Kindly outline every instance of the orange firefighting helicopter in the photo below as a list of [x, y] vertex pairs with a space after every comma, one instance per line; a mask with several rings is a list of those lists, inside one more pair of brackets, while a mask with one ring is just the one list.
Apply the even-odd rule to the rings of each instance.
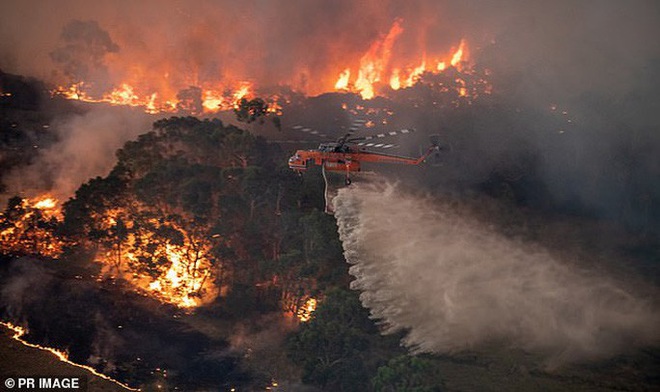
[[[288, 165], [294, 171], [301, 174], [307, 170], [310, 164], [321, 166], [324, 171], [345, 172], [345, 185], [351, 185], [350, 173], [361, 171], [361, 162], [390, 163], [399, 164], [418, 165], [425, 161], [434, 151], [440, 151], [437, 141], [432, 138], [431, 145], [424, 154], [417, 158], [392, 155], [367, 150], [367, 147], [388, 148], [394, 147], [394, 144], [372, 143], [365, 142], [371, 139], [410, 133], [414, 131], [410, 129], [405, 129], [363, 137], [351, 137], [357, 128], [353, 126], [348, 133], [338, 139], [337, 142], [321, 143], [316, 150], [297, 150], [294, 155], [289, 158]], [[294, 129], [309, 131], [309, 129], [297, 125]], [[357, 126], [361, 125], [360, 120], [356, 120]]]

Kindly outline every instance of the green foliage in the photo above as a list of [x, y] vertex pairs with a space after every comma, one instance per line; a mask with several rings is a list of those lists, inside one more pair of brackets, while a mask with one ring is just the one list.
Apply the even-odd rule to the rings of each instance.
[[[139, 280], [164, 276], [173, 263], [165, 249], [175, 246], [186, 249], [181, 259], [192, 273], [204, 262], [213, 272], [213, 277], [203, 284], [223, 289], [223, 296], [217, 298], [213, 309], [232, 318], [243, 319], [259, 313], [287, 310], [294, 312], [310, 297], [319, 298], [321, 304], [312, 321], [303, 325], [299, 334], [290, 341], [289, 356], [305, 370], [305, 381], [337, 390], [364, 390], [378, 366], [384, 363], [392, 347], [391, 342], [381, 337], [354, 292], [327, 288], [345, 285], [347, 279], [346, 268], [334, 219], [316, 208], [322, 206], [321, 177], [302, 180], [289, 170], [280, 152], [247, 132], [215, 120], [201, 120], [191, 117], [173, 118], [156, 121], [153, 130], [124, 145], [117, 153], [118, 163], [108, 176], [95, 178], [80, 186], [74, 197], [64, 204], [62, 231], [72, 246], [65, 253], [73, 259], [102, 259], [113, 276]], [[10, 204], [13, 209], [21, 209], [20, 198]], [[196, 252], [203, 248], [203, 259]]]
[[316, 277], [319, 288], [324, 289], [328, 286], [332, 286], [347, 279], [347, 265], [344, 260], [343, 249], [337, 235], [337, 227], [334, 218], [318, 210], [313, 210], [300, 218], [299, 225], [302, 229], [301, 237], [302, 241], [301, 247], [306, 264], [306, 268], [302, 271], [306, 275]]
[[63, 228], [65, 234], [71, 236], [82, 236], [87, 235], [98, 229], [94, 217], [105, 212], [109, 209], [115, 208], [123, 204], [127, 190], [127, 182], [123, 179], [119, 177], [114, 172], [105, 178], [97, 177], [80, 186], [76, 192], [74, 197], [62, 205], [64, 217]]
[[247, 100], [246, 98], [242, 98], [237, 102], [237, 106], [234, 110], [236, 117], [238, 121], [248, 123], [248, 124], [258, 120], [263, 124], [263, 119], [267, 114], [268, 106], [265, 101], [261, 98], [258, 97], [251, 100]]
[[376, 376], [371, 380], [375, 391], [380, 392], [434, 392], [441, 391], [442, 382], [441, 377], [433, 360], [428, 357], [404, 355], [389, 360], [386, 366], [382, 366], [378, 368]]
[[197, 264], [196, 252], [201, 247], [217, 269], [216, 282], [208, 282], [225, 288], [230, 296], [221, 301], [227, 312], [242, 316], [262, 303], [271, 304], [280, 303], [284, 309], [293, 310], [311, 295], [344, 279], [344, 262], [333, 219], [317, 210], [304, 210], [309, 186], [289, 171], [278, 151], [247, 132], [233, 126], [226, 126], [219, 120], [202, 120], [192, 117], [174, 117], [155, 122], [153, 130], [124, 145], [117, 153], [118, 163], [107, 177], [94, 179], [83, 185], [65, 206], [65, 229], [80, 247], [100, 247], [113, 263], [118, 275], [124, 270], [140, 276], [160, 276], [171, 264], [163, 250], [165, 245], [185, 247], [193, 254], [188, 262], [193, 271]]
[[377, 329], [368, 316], [368, 312], [362, 306], [355, 292], [339, 289], [329, 291], [308, 323], [301, 325], [300, 330], [288, 342], [288, 354], [292, 360], [303, 368], [303, 381], [329, 390], [342, 391], [367, 391], [370, 372], [369, 364], [373, 359], [371, 351], [379, 337]]
[[281, 121], [280, 117], [276, 116], [272, 118], [272, 121], [274, 125], [277, 129], [281, 131], [282, 125], [281, 126]]

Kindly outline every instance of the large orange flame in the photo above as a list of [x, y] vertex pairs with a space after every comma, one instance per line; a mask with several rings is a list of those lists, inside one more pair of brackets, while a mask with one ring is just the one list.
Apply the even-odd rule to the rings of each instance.
[[[335, 85], [335, 90], [351, 90], [357, 92], [365, 99], [372, 99], [378, 92], [378, 87], [382, 86], [384, 81], [388, 83], [391, 89], [395, 90], [413, 86], [424, 72], [436, 73], [445, 71], [448, 67], [447, 63], [461, 71], [467, 58], [467, 45], [465, 40], [461, 40], [457, 49], [445, 55], [434, 56], [436, 61], [427, 61], [427, 53], [422, 53], [418, 65], [414, 66], [410, 63], [404, 67], [392, 67], [392, 49], [398, 38], [404, 31], [401, 19], [396, 19], [386, 36], [374, 42], [360, 60], [358, 76], [351, 84], [350, 75], [350, 68], [346, 68], [339, 76]], [[460, 95], [464, 95], [468, 92], [462, 89]]]
[[[129, 83], [123, 83], [118, 87], [99, 97], [95, 97], [86, 92], [87, 88], [83, 81], [69, 86], [59, 86], [53, 90], [52, 94], [68, 99], [94, 103], [107, 103], [111, 105], [141, 107], [146, 113], [174, 113], [182, 109], [183, 99], [177, 94], [169, 95], [149, 89], [141, 91]], [[199, 99], [201, 103], [198, 113], [193, 110], [193, 114], [212, 113], [234, 109], [237, 101], [244, 97], [253, 96], [251, 83], [245, 82], [239, 82], [234, 89], [212, 88], [200, 89]]]
[[374, 85], [380, 82], [389, 63], [392, 52], [392, 47], [398, 37], [403, 31], [401, 25], [402, 19], [396, 19], [388, 33], [382, 40], [375, 41], [364, 56], [360, 60], [360, 66], [357, 79], [354, 83], [355, 89], [361, 94], [364, 99], [369, 99], [373, 98], [375, 94]]
[[[187, 232], [185, 228], [172, 222], [166, 224], [184, 234], [184, 242], [177, 244], [155, 237], [151, 231], [142, 232], [135, 228], [126, 211], [117, 209], [108, 211], [104, 217], [93, 217], [100, 222], [99, 230], [109, 233], [115, 233], [115, 238], [101, 245], [107, 249], [96, 257], [102, 263], [106, 274], [121, 276], [141, 290], [162, 301], [183, 308], [193, 308], [208, 303], [217, 297], [219, 290], [214, 281], [218, 269], [210, 255], [210, 240]], [[30, 199], [22, 199], [19, 204], [4, 213], [0, 213], [0, 254], [29, 255], [56, 258], [60, 256], [65, 243], [55, 235], [55, 226], [63, 220], [58, 200], [47, 194]], [[157, 268], [145, 272], [141, 265], [146, 260], [160, 260], [161, 265]], [[118, 235], [120, 216], [123, 217], [125, 237], [120, 239]], [[146, 224], [156, 227], [160, 223], [158, 219], [153, 219]]]
[[344, 90], [348, 88], [350, 77], [350, 68], [346, 68], [340, 75], [339, 78], [335, 84], [335, 89], [338, 90]]
[[[51, 92], [66, 98], [89, 102], [97, 102], [138, 107], [149, 113], [166, 112], [170, 113], [183, 112], [191, 114], [208, 114], [234, 109], [238, 100], [264, 94], [257, 82], [245, 77], [246, 72], [231, 69], [241, 64], [241, 60], [237, 60], [220, 75], [211, 75], [201, 79], [199, 69], [183, 73], [173, 64], [164, 61], [156, 66], [147, 67], [137, 59], [126, 60], [115, 55], [109, 59], [109, 65], [117, 75], [129, 75], [103, 93], [95, 92], [100, 87], [88, 81], [78, 81], [72, 84], [62, 84]], [[348, 91], [359, 93], [363, 99], [369, 99], [393, 90], [411, 87], [426, 73], [441, 73], [452, 67], [462, 72], [468, 60], [468, 45], [465, 39], [460, 40], [456, 47], [447, 49], [444, 53], [429, 53], [422, 47], [416, 55], [410, 55], [410, 49], [406, 43], [403, 19], [397, 18], [382, 35], [368, 44], [367, 50], [336, 58], [322, 70], [308, 70], [304, 75], [304, 83], [294, 80], [273, 80], [272, 84], [294, 86], [297, 91], [306, 95], [337, 91]], [[271, 95], [268, 103], [275, 108], [279, 98]], [[461, 95], [470, 94], [467, 88]]]
[[[210, 238], [190, 232], [182, 224], [156, 218], [152, 218], [139, 224], [135, 224], [135, 212], [129, 213], [122, 208], [105, 211], [103, 216], [94, 217], [100, 224], [100, 229], [109, 233], [115, 233], [113, 240], [104, 245], [105, 251], [98, 254], [97, 259], [103, 266], [103, 271], [105, 275], [119, 276], [131, 283], [139, 290], [165, 303], [169, 303], [181, 308], [191, 309], [212, 302], [219, 294], [220, 290], [214, 282], [220, 266], [216, 265], [210, 254]], [[162, 224], [166, 224], [167, 228], [183, 234], [183, 241], [175, 244], [170, 240], [154, 234]], [[149, 208], [135, 203], [134, 208], [144, 209]], [[151, 265], [149, 269], [145, 269], [145, 264]], [[155, 229], [144, 229], [149, 226]], [[124, 235], [117, 235], [121, 231]]]

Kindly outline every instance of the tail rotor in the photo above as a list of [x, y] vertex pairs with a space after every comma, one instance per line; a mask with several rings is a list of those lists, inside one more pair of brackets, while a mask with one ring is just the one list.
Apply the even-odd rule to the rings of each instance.
[[429, 136], [430, 144], [439, 148], [440, 146], [440, 135], [438, 134], [432, 134]]
[[431, 145], [435, 150], [432, 154], [430, 154], [426, 161], [430, 166], [441, 166], [443, 163], [442, 158], [441, 151], [451, 151], [451, 146], [445, 143], [441, 143], [440, 136], [439, 134], [431, 134], [429, 138]]

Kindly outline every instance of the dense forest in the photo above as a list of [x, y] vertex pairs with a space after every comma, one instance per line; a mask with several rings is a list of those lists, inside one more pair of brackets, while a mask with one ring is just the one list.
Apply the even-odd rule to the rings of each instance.
[[[264, 363], [252, 368], [240, 359], [246, 347], [227, 348], [237, 325], [260, 325], [263, 317], [275, 317], [279, 335], [302, 327], [287, 343], [279, 338], [273, 343], [282, 353], [287, 373], [300, 366], [303, 381], [320, 386], [352, 390], [367, 388], [378, 367], [400, 352], [395, 339], [382, 337], [353, 292], [348, 290], [348, 276], [333, 218], [323, 213], [323, 185], [321, 177], [297, 177], [284, 165], [286, 153], [279, 146], [217, 119], [203, 120], [191, 117], [176, 117], [155, 121], [152, 130], [117, 151], [117, 164], [108, 176], [90, 179], [64, 204], [60, 214], [52, 214], [20, 197], [10, 199], [1, 217], [3, 278], [9, 289], [3, 291], [4, 314], [14, 321], [29, 324], [31, 340], [66, 348], [72, 360], [92, 364], [108, 374], [134, 386], [170, 382], [172, 386], [204, 388], [214, 385], [268, 385], [278, 378], [277, 367], [270, 369]], [[225, 332], [210, 335], [196, 330], [201, 320], [224, 320]], [[227, 352], [215, 359], [211, 353], [216, 350]], [[111, 331], [114, 324], [123, 324], [121, 330]], [[164, 350], [156, 355], [150, 350]], [[267, 330], [265, 326], [249, 327]]]

